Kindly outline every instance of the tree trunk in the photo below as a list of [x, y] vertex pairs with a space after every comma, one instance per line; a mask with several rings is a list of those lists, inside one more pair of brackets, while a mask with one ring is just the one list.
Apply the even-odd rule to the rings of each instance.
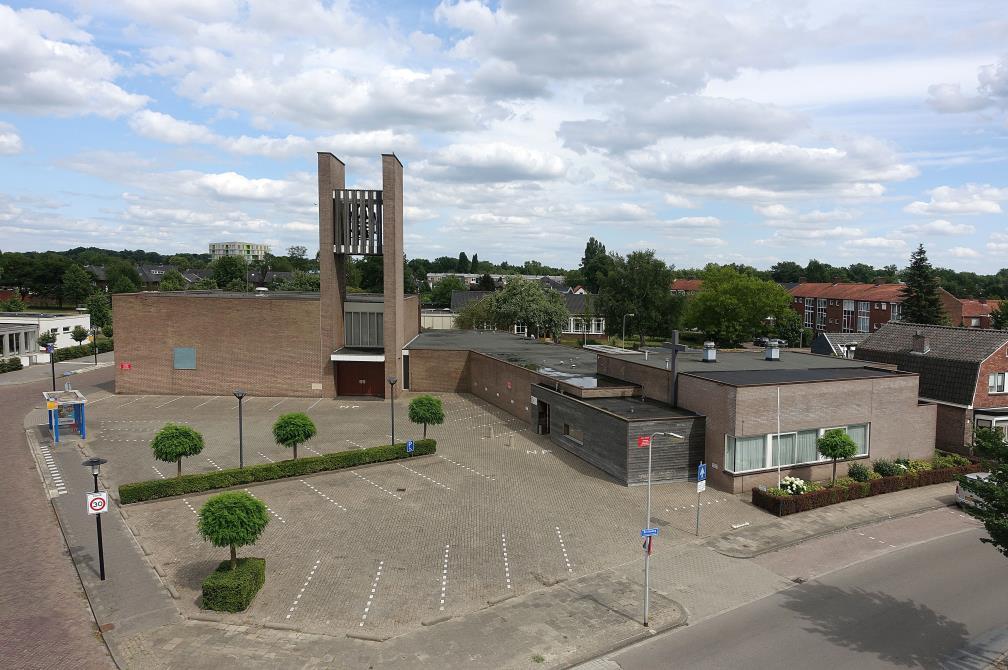
[[423, 437], [425, 439], [426, 439], [427, 425], [425, 422], [423, 425], [424, 426]]
[[297, 458], [297, 443], [295, 443], [293, 444], [293, 448], [294, 460], [298, 459]]
[[237, 561], [236, 552], [236, 547], [233, 543], [230, 546], [230, 563], [232, 571], [236, 568]]
[[181, 472], [181, 463], [182, 461], [180, 457], [177, 462], [177, 477], [180, 477], [182, 473]]
[[834, 457], [833, 461], [833, 465], [832, 482], [835, 486], [837, 461]]

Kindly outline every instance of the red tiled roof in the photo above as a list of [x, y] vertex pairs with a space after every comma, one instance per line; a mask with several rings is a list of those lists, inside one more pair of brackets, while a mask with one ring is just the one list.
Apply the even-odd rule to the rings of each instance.
[[902, 284], [882, 284], [878, 285], [863, 283], [801, 283], [790, 289], [789, 293], [796, 297], [822, 298], [890, 302], [898, 303], [903, 301]]
[[697, 279], [677, 279], [672, 282], [671, 289], [675, 291], [695, 292], [701, 290], [703, 285], [703, 280]]
[[989, 316], [991, 312], [997, 309], [1001, 301], [991, 299], [982, 304], [979, 300], [971, 299], [960, 299], [962, 306], [962, 315], [964, 318]]

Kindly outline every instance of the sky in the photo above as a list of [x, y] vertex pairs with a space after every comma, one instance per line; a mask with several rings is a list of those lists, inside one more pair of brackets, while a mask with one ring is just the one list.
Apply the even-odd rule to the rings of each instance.
[[1008, 266], [1008, 16], [1001, 1], [863, 0], [788, 2], [551, 0], [414, 2], [275, 0], [72, 0], [47, 4], [0, 5], [0, 243], [3, 252], [83, 247], [205, 253], [211, 241], [267, 242], [278, 255], [294, 244], [318, 250], [316, 151], [330, 151], [348, 163], [348, 187], [380, 188], [380, 153], [395, 153], [405, 165], [405, 239], [408, 258], [477, 253], [484, 260], [576, 266], [591, 235], [619, 254], [647, 247], [678, 268], [733, 261], [766, 268], [781, 260], [907, 265], [910, 252], [923, 242], [935, 265], [986, 273]]

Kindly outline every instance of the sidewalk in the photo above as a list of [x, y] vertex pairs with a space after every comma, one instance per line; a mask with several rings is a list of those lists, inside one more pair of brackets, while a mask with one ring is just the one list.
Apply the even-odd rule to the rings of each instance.
[[[114, 366], [114, 352], [106, 352], [98, 355], [98, 366], [95, 365], [93, 355], [65, 361], [60, 361], [55, 364], [56, 386], [61, 389], [65, 381], [64, 377], [109, 367]], [[38, 382], [51, 381], [52, 373], [51, 364], [47, 362], [29, 366], [17, 371], [0, 374], [0, 386], [11, 386]], [[76, 380], [71, 381], [76, 386]]]

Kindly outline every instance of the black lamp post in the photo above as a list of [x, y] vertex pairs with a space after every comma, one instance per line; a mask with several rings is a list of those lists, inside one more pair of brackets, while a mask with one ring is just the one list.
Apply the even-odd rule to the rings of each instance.
[[[101, 518], [102, 514], [96, 514], [97, 541], [99, 558], [99, 562], [100, 580], [105, 581], [105, 572], [103, 550]], [[106, 459], [92, 457], [82, 462], [83, 466], [90, 467], [92, 475], [94, 479], [94, 492], [99, 493], [98, 482], [98, 477], [101, 465], [107, 463]]]
[[92, 335], [93, 349], [95, 365], [99, 364], [98, 363], [98, 351], [97, 336], [98, 330], [96, 327], [92, 329]]
[[238, 389], [233, 392], [233, 395], [238, 399], [239, 429], [239, 467], [243, 469], [243, 422], [242, 405], [243, 399], [246, 395], [246, 391]]
[[397, 376], [388, 376], [387, 380], [390, 386], [390, 396], [391, 418], [391, 444], [395, 445], [395, 435], [394, 428], [395, 430], [394, 415], [394, 388], [398, 380]]

